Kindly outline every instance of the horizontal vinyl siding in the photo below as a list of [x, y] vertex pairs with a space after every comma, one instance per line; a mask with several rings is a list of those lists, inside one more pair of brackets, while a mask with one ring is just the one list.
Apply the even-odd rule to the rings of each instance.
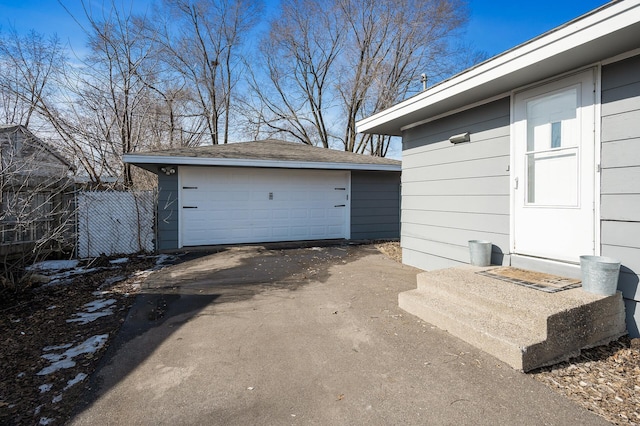
[[601, 189], [601, 254], [621, 260], [621, 268], [619, 287], [623, 294], [627, 311], [627, 323], [630, 334], [636, 337], [640, 335], [638, 331], [640, 291], [639, 281], [640, 267], [640, 72], [640, 55], [602, 67], [602, 116]]
[[357, 240], [368, 239], [398, 239], [400, 235], [400, 174], [393, 172], [372, 172], [352, 171], [351, 178], [351, 239]]
[[157, 221], [158, 225], [157, 234], [157, 250], [173, 250], [178, 248], [178, 177], [178, 173], [168, 176], [163, 173], [158, 173], [158, 216]]
[[[402, 218], [402, 237], [403, 259], [405, 263], [427, 270], [435, 269], [469, 263], [468, 239], [488, 239], [494, 244], [492, 262], [502, 264], [504, 260], [503, 253], [509, 253], [509, 213], [510, 209], [509, 182], [510, 145], [509, 140], [510, 108], [509, 97], [408, 130], [403, 133]], [[470, 132], [471, 142], [453, 145], [448, 140], [451, 135]]]

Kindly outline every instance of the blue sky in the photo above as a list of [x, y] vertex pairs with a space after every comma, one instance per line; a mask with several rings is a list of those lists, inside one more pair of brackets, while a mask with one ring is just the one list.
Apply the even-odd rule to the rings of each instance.
[[[526, 1], [504, 0], [469, 0], [470, 18], [465, 35], [464, 43], [491, 56], [500, 53], [602, 5], [608, 3], [603, 0], [548, 0]], [[63, 43], [68, 41], [77, 49], [81, 49], [84, 44], [82, 33], [75, 22], [65, 11], [57, 0], [0, 0], [0, 25], [4, 31], [10, 26], [15, 26], [21, 33], [33, 29], [45, 34], [57, 33]], [[126, 5], [132, 4], [137, 11], [144, 11], [152, 1], [148, 0], [114, 0], [118, 3]], [[83, 13], [79, 0], [61, 0], [76, 16], [81, 17]], [[111, 0], [85, 0], [85, 4], [98, 8], [104, 3], [108, 4]]]
[[605, 0], [546, 0], [528, 1], [506, 0], [469, 0], [470, 17], [466, 32], [465, 41], [472, 44], [475, 48], [493, 56], [509, 49], [607, 3]]

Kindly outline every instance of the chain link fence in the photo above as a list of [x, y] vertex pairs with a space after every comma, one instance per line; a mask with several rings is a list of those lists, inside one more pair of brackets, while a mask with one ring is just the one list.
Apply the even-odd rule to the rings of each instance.
[[96, 257], [102, 255], [129, 254], [144, 251], [154, 251], [154, 216], [156, 195], [154, 191], [79, 191], [77, 195], [77, 257]]

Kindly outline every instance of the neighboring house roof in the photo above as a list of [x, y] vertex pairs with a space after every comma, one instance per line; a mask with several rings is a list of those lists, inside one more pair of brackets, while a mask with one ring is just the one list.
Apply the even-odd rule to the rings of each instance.
[[75, 171], [75, 167], [63, 156], [59, 152], [36, 136], [31, 132], [23, 125], [0, 125], [0, 135], [20, 132], [24, 134], [25, 140], [29, 143], [37, 145], [40, 147], [59, 161], [64, 165], [68, 167], [70, 171]]
[[616, 0], [503, 53], [464, 71], [396, 105], [362, 120], [357, 123], [357, 131], [370, 134], [401, 135], [402, 131], [433, 120], [450, 112], [465, 108], [472, 104], [507, 96], [514, 89], [619, 55], [640, 48], [640, 0]]
[[268, 140], [196, 147], [188, 147], [139, 153], [126, 154], [123, 158], [125, 162], [135, 164], [159, 164], [247, 167], [299, 168], [357, 170], [378, 170], [401, 171], [401, 162], [396, 160], [353, 153], [270, 139]]

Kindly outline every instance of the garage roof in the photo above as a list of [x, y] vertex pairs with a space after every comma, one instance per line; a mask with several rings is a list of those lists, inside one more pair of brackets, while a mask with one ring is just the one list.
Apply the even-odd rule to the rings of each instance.
[[138, 165], [149, 164], [182, 165], [279, 168], [312, 169], [361, 170], [394, 171], [401, 171], [401, 162], [396, 160], [329, 149], [271, 139], [259, 141], [195, 147], [186, 147], [140, 153], [126, 154], [123, 158], [125, 162]]
[[357, 122], [357, 132], [401, 136], [403, 131], [475, 103], [506, 96], [516, 88], [607, 59], [637, 49], [640, 38], [640, 0], [615, 0], [570, 22], [464, 71], [396, 105]]

